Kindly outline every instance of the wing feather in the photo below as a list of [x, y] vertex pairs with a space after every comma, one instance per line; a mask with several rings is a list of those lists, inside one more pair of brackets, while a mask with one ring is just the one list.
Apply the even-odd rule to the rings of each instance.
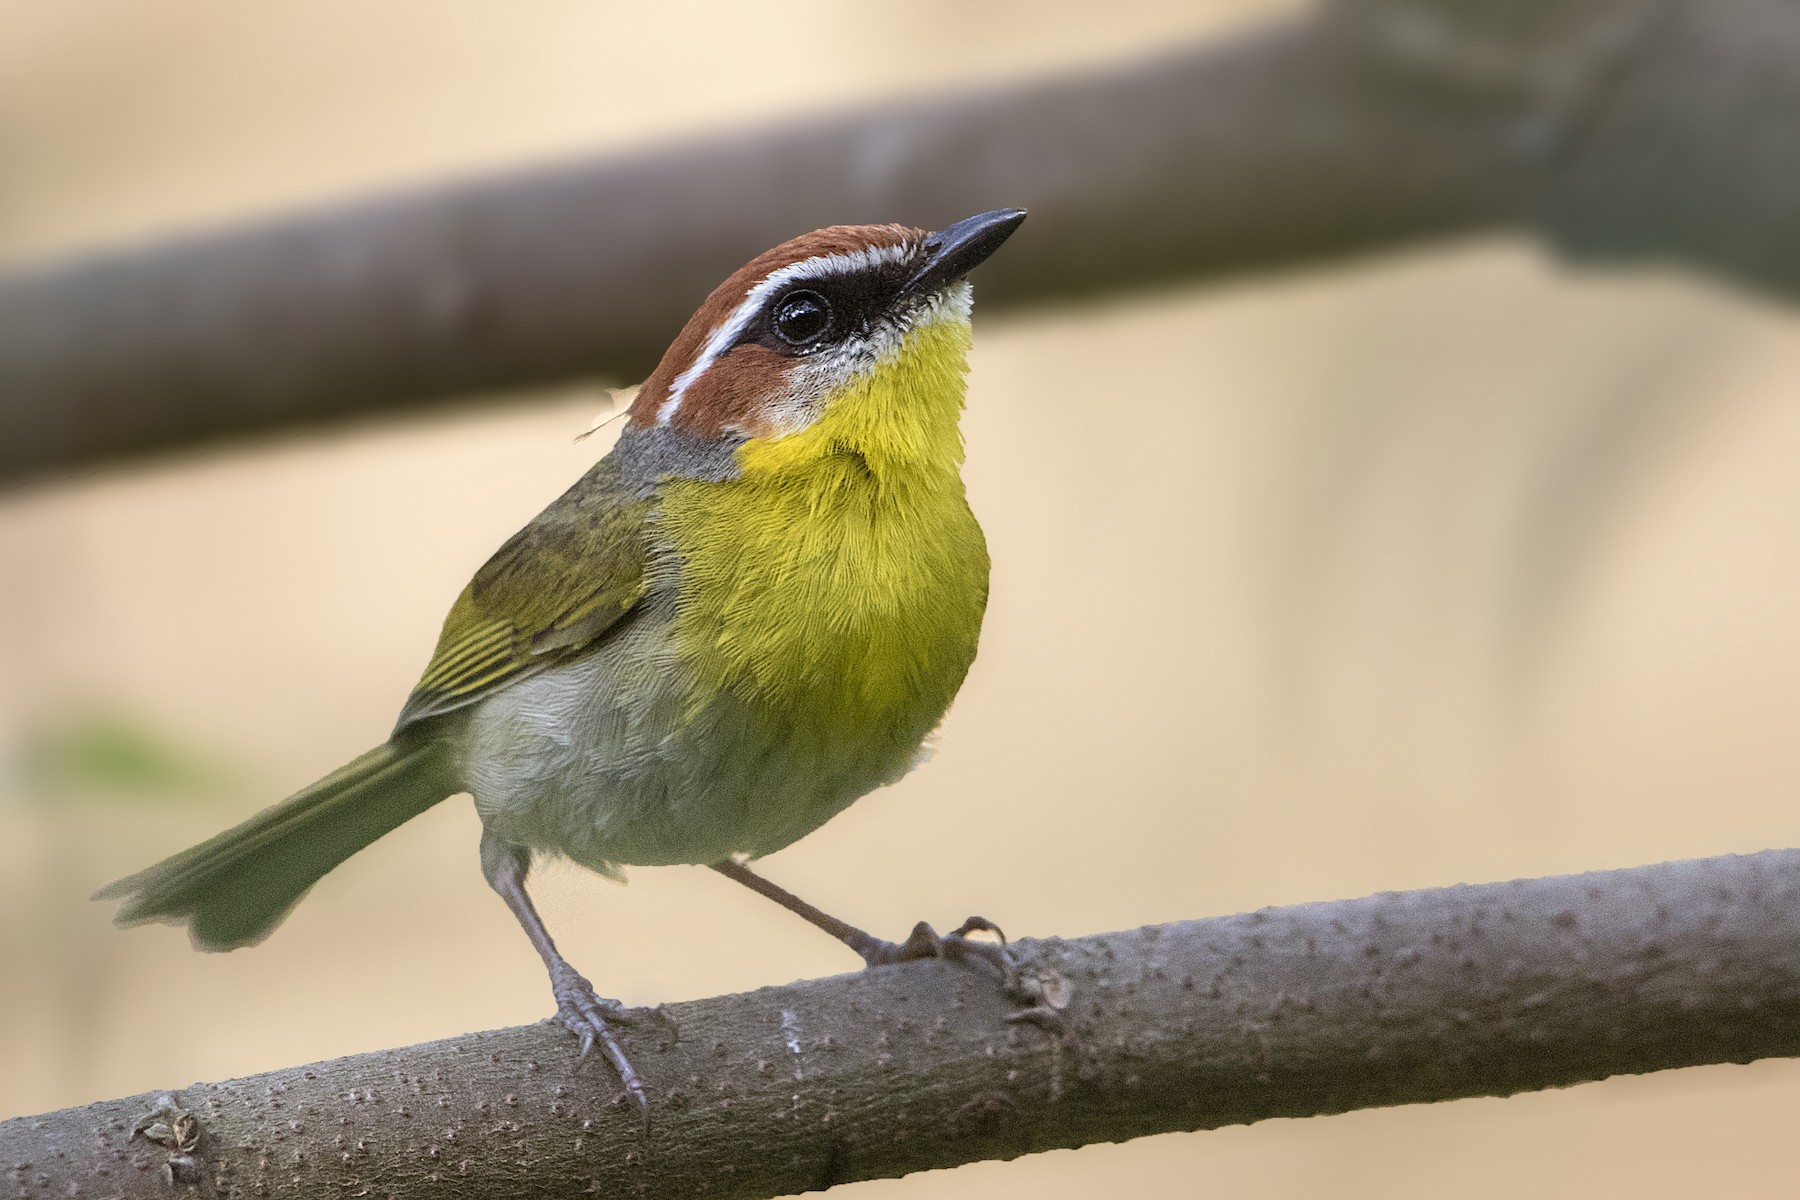
[[618, 464], [609, 456], [503, 545], [476, 574], [449, 613], [431, 660], [399, 716], [396, 732], [426, 719], [474, 704], [506, 685], [591, 650], [635, 608], [646, 591], [648, 554], [645, 525], [652, 505], [651, 497], [622, 478]]

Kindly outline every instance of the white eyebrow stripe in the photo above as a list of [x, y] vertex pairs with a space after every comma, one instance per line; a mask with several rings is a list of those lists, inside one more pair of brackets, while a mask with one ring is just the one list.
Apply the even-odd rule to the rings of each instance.
[[667, 397], [657, 409], [658, 425], [668, 425], [679, 409], [684, 394], [737, 340], [762, 306], [775, 292], [792, 283], [830, 278], [903, 262], [911, 256], [914, 248], [910, 243], [872, 247], [847, 253], [818, 255], [773, 271], [749, 291], [728, 319], [715, 329], [692, 365], [678, 375], [672, 383]]

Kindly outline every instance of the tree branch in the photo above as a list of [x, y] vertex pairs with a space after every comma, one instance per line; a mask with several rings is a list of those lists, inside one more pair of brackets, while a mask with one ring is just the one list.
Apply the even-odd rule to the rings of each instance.
[[[655, 1097], [648, 1133], [603, 1069], [574, 1070], [568, 1035], [544, 1025], [510, 1029], [0, 1123], [0, 1171], [20, 1199], [166, 1196], [171, 1178], [231, 1196], [607, 1195], [761, 1197], [1093, 1142], [1378, 1106], [1524, 1091], [1675, 1067], [1800, 1054], [1800, 849], [1573, 876], [1382, 895], [1021, 946], [1029, 961], [1061, 974], [1074, 989], [1061, 1034], [1008, 1020], [996, 987], [976, 969], [924, 962], [672, 1006], [682, 1037], [666, 1046], [652, 1021], [634, 1037], [634, 1055]], [[173, 1013], [145, 1036], [204, 1036]]]
[[1672, 256], [1787, 294], [1800, 294], [1800, 87], [1800, 5], [1784, 0], [1334, 0], [1307, 19], [1133, 69], [927, 103], [359, 202], [237, 230], [16, 271], [0, 281], [0, 480], [201, 440], [416, 403], [452, 394], [591, 375], [624, 382], [641, 376], [709, 286], [749, 254], [807, 227], [844, 220], [940, 222], [1002, 204], [1033, 209], [1023, 242], [982, 271], [982, 309], [1330, 259], [1488, 227], [1532, 228], [1574, 256]]
[[[379, 199], [70, 265], [52, 264], [0, 282], [0, 478], [132, 452], [467, 392], [591, 374], [626, 383], [646, 373], [695, 305], [728, 270], [766, 246], [817, 225], [869, 219], [934, 224], [1000, 205], [1029, 204], [1034, 249], [983, 269], [983, 310], [1027, 297], [1070, 295], [1390, 238], [1397, 232], [1465, 217], [1481, 175], [1431, 113], [1397, 113], [1393, 136], [1436, 163], [1396, 189], [1386, 167], [1358, 159], [1356, 129], [1377, 116], [1339, 95], [1329, 47], [1296, 30], [1111, 76], [986, 93]], [[1293, 175], [1302, 164], [1336, 179], [1329, 197]]]

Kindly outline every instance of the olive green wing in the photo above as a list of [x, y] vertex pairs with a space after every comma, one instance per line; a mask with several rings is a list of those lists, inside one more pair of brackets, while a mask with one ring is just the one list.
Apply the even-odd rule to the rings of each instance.
[[647, 521], [653, 499], [625, 486], [611, 460], [605, 459], [505, 544], [476, 574], [448, 614], [431, 661], [398, 718], [396, 733], [426, 719], [473, 704], [506, 685], [590, 649], [632, 611], [647, 590]]

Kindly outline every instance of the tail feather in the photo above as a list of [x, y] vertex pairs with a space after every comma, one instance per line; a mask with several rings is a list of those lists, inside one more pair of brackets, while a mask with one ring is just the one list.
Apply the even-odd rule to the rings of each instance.
[[260, 941], [277, 925], [315, 882], [356, 852], [461, 789], [442, 744], [423, 740], [406, 745], [383, 744], [286, 800], [200, 844], [101, 889], [93, 898], [125, 901], [115, 919], [121, 926], [156, 921], [188, 924], [193, 944], [205, 950], [228, 950]]

